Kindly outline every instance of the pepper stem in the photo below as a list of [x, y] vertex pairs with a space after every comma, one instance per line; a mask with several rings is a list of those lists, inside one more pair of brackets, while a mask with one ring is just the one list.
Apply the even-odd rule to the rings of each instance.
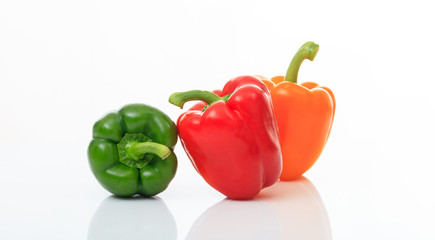
[[313, 61], [319, 49], [319, 45], [314, 43], [314, 42], [309, 41], [302, 45], [297, 52], [293, 58], [288, 68], [284, 81], [288, 81], [290, 82], [297, 83], [298, 73], [301, 65], [304, 60], [307, 59], [311, 61]]
[[149, 138], [142, 133], [127, 133], [121, 140], [117, 145], [118, 149], [119, 161], [125, 165], [131, 167], [141, 169], [146, 166], [157, 156], [161, 159], [165, 159], [167, 157], [171, 154], [171, 150], [167, 146], [160, 144], [154, 142]]
[[197, 90], [192, 90], [190, 91], [173, 93], [169, 98], [170, 103], [179, 107], [182, 109], [183, 107], [186, 102], [196, 100], [200, 100], [205, 102], [209, 105], [213, 104], [215, 102], [222, 100], [226, 101], [227, 99], [220, 97], [214, 93], [209, 91]]
[[170, 155], [171, 154], [171, 150], [166, 146], [165, 145], [152, 142], [132, 142], [126, 149], [127, 153], [131, 158], [135, 160], [139, 160], [145, 153], [151, 153], [157, 155], [159, 158], [164, 159]]

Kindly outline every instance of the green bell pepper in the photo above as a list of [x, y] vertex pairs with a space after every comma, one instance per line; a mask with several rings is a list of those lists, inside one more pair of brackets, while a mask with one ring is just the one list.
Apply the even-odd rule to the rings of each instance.
[[124, 106], [119, 112], [109, 113], [93, 125], [93, 139], [88, 148], [88, 157], [91, 170], [98, 181], [105, 189], [114, 194], [120, 196], [132, 196], [138, 194], [144, 196], [153, 196], [165, 190], [175, 175], [177, 168], [177, 160], [176, 155], [172, 151], [177, 141], [177, 128], [170, 118], [158, 109], [142, 104], [133, 104]]

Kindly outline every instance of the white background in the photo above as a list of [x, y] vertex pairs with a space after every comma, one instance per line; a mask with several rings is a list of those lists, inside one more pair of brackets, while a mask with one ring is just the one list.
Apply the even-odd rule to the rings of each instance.
[[[83, 1], [12, 1], [2, 0], [0, 8], [0, 239], [110, 239], [118, 236], [163, 239], [205, 239], [216, 238], [255, 239], [435, 239], [435, 193], [433, 189], [435, 164], [435, 113], [434, 8], [430, 1], [325, 1], [191, 1]], [[313, 81], [333, 89], [337, 102], [336, 117], [329, 141], [322, 155], [312, 169], [305, 174], [306, 180], [278, 184], [264, 191], [253, 202], [222, 201], [225, 197], [209, 187], [194, 170], [180, 144], [176, 148], [180, 168], [169, 188], [158, 196], [157, 200], [142, 199], [127, 201], [111, 197], [95, 180], [88, 166], [86, 153], [93, 123], [109, 111], [116, 110], [128, 103], [145, 103], [161, 109], [175, 121], [183, 111], [168, 103], [167, 99], [172, 92], [196, 89], [221, 89], [226, 81], [238, 75], [259, 74], [270, 77], [284, 74], [293, 54], [306, 41], [314, 41], [320, 45], [320, 50], [314, 62], [305, 61], [300, 70], [299, 82]]]

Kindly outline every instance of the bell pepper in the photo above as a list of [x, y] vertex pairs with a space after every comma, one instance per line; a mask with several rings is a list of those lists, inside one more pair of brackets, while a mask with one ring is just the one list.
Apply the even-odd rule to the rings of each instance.
[[177, 130], [175, 125], [167, 115], [155, 108], [142, 104], [132, 104], [124, 106], [120, 111], [108, 114], [94, 124], [93, 129], [93, 139], [88, 148], [88, 156], [91, 169], [98, 182], [107, 190], [112, 193], [119, 196], [132, 196], [137, 194], [149, 197], [157, 194], [165, 190], [175, 175], [177, 167], [177, 160], [176, 155], [172, 151], [177, 141]]
[[306, 42], [298, 51], [290, 63], [286, 76], [274, 76], [270, 82], [267, 78], [260, 76], [256, 76], [263, 81], [269, 90], [272, 98], [278, 124], [283, 161], [283, 170], [280, 177], [281, 180], [293, 180], [299, 177], [312, 167], [320, 155], [328, 139], [331, 129], [334, 117], [335, 109], [335, 99], [334, 95], [330, 89], [326, 87], [322, 87], [313, 82], [306, 82], [301, 84], [297, 84], [298, 72], [302, 62], [306, 59], [313, 61], [318, 51], [319, 46], [312, 42]]
[[197, 90], [175, 93], [170, 96], [169, 102], [181, 108], [186, 101], [200, 100], [206, 103], [205, 107], [199, 108], [195, 106], [190, 110], [180, 115], [177, 121], [178, 130], [181, 143], [194, 167], [207, 183], [221, 193], [232, 199], [250, 199], [257, 195], [261, 189], [272, 185], [277, 181], [281, 171], [282, 163], [277, 127], [269, 92], [264, 84], [253, 76], [242, 76], [230, 80], [224, 87], [221, 93], [221, 97], [212, 92]]

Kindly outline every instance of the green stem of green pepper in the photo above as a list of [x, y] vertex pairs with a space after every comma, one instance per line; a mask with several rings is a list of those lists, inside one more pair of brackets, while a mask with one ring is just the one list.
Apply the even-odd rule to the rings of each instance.
[[127, 154], [133, 159], [135, 160], [139, 160], [145, 153], [151, 153], [156, 155], [162, 159], [164, 159], [170, 155], [171, 151], [167, 146], [160, 144], [152, 142], [131, 142], [127, 148], [126, 149]]
[[293, 58], [289, 66], [284, 80], [290, 82], [297, 83], [298, 73], [301, 65], [304, 60], [307, 59], [311, 61], [313, 61], [319, 49], [319, 45], [314, 43], [314, 42], [309, 41], [302, 45]]
[[229, 96], [229, 95], [223, 96], [225, 97], [220, 97], [214, 93], [209, 91], [196, 90], [192, 90], [190, 91], [173, 93], [169, 98], [170, 103], [179, 107], [182, 108], [186, 102], [196, 100], [200, 100], [205, 102], [209, 105], [221, 100], [226, 101], [228, 100]]

